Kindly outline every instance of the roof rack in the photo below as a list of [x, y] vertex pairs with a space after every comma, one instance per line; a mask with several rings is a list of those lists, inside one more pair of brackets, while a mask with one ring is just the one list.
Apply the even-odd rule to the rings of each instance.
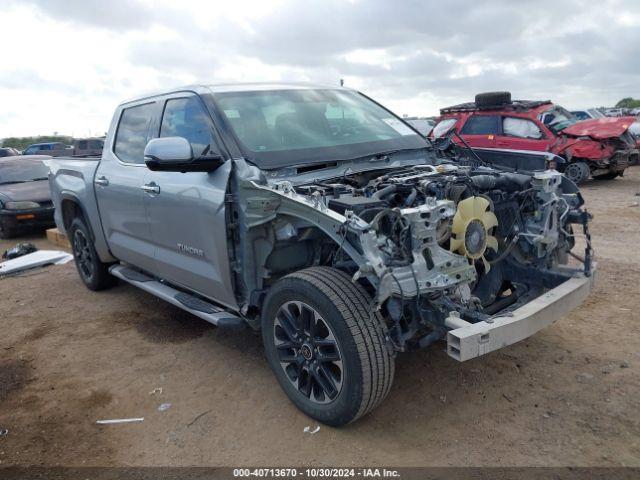
[[478, 107], [475, 102], [469, 102], [451, 106], [440, 109], [440, 114], [463, 112], [500, 110], [505, 110], [522, 111], [538, 107], [547, 104], [552, 104], [551, 100], [514, 100], [510, 103], [506, 103], [502, 105], [498, 105], [482, 107]]

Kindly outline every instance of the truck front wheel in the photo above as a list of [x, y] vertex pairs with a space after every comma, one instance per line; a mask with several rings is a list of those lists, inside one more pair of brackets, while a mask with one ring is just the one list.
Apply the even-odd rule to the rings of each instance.
[[385, 342], [386, 327], [379, 313], [371, 311], [371, 299], [360, 285], [353, 283], [348, 275], [336, 269], [324, 267], [313, 267], [289, 275], [279, 280], [270, 290], [265, 300], [262, 316], [262, 335], [267, 359], [278, 381], [291, 401], [306, 414], [322, 423], [334, 426], [340, 426], [356, 420], [378, 406], [389, 392], [394, 376], [394, 361], [392, 352]]
[[116, 283], [115, 277], [111, 276], [108, 271], [109, 264], [101, 262], [96, 251], [88, 228], [85, 223], [84, 219], [77, 217], [72, 220], [69, 230], [69, 237], [76, 267], [81, 278], [86, 287], [94, 291], [102, 290], [110, 287]]

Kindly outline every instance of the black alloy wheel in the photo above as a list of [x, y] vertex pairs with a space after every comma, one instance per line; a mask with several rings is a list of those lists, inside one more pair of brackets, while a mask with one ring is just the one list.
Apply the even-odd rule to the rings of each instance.
[[278, 311], [273, 325], [275, 345], [277, 350], [281, 367], [292, 385], [313, 403], [324, 404], [333, 401], [341, 391], [344, 379], [344, 372], [341, 353], [333, 331], [329, 325], [315, 309], [302, 301], [289, 301], [282, 305]]

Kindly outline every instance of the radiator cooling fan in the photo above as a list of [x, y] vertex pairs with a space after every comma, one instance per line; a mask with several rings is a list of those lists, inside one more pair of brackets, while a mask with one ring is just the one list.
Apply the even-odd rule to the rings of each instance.
[[490, 266], [484, 255], [487, 248], [498, 251], [498, 242], [496, 238], [489, 234], [490, 230], [499, 224], [496, 215], [488, 209], [489, 201], [482, 197], [473, 196], [459, 202], [457, 210], [453, 218], [450, 243], [450, 250], [474, 260], [482, 259], [485, 273], [489, 272]]

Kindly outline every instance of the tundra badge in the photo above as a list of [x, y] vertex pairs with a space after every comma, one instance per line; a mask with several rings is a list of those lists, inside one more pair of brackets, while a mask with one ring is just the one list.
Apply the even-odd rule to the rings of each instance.
[[204, 251], [201, 249], [195, 248], [184, 244], [178, 243], [178, 248], [180, 252], [202, 257], [204, 257]]

